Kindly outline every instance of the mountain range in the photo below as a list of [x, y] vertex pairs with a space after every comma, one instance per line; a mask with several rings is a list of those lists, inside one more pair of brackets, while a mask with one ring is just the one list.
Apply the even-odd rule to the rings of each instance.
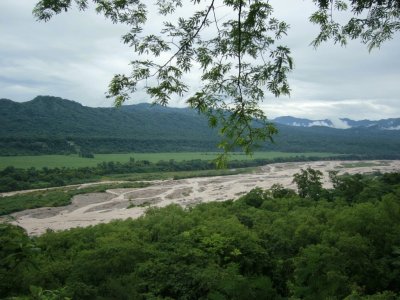
[[[128, 105], [117, 108], [97, 108], [87, 107], [73, 101], [49, 96], [39, 96], [30, 101], [20, 103], [5, 99], [0, 99], [0, 155], [44, 154], [57, 153], [72, 153], [78, 149], [84, 149], [93, 153], [140, 152], [189, 151], [216, 151], [219, 138], [217, 130], [209, 128], [205, 117], [188, 108], [176, 108], [157, 106], [146, 104]], [[379, 157], [400, 156], [400, 130], [382, 130], [385, 129], [397, 129], [400, 125], [399, 119], [390, 119], [377, 121], [341, 119], [346, 124], [347, 129], [337, 129], [334, 121], [300, 119], [292, 117], [281, 117], [274, 120], [279, 131], [275, 138], [275, 142], [261, 145], [262, 150], [297, 152], [327, 152]]]
[[374, 121], [370, 120], [353, 120], [346, 118], [315, 120], [294, 117], [290, 116], [283, 116], [271, 120], [275, 123], [282, 124], [290, 126], [307, 127], [317, 126], [321, 126], [340, 129], [359, 128], [368, 128], [382, 130], [400, 130], [400, 118], [395, 118], [383, 119]]

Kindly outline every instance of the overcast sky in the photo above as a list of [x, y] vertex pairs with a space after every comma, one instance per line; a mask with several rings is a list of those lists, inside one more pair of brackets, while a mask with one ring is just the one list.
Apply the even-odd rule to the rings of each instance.
[[[80, 12], [75, 10], [55, 17], [47, 23], [35, 21], [32, 12], [36, 0], [0, 0], [0, 98], [7, 98], [19, 102], [31, 100], [38, 95], [52, 95], [76, 101], [88, 106], [112, 106], [112, 100], [104, 98], [109, 81], [115, 73], [129, 73], [128, 61], [135, 59], [132, 49], [121, 43], [121, 35], [128, 31], [126, 27], [113, 24], [92, 11]], [[316, 50], [309, 46], [318, 29], [307, 21], [314, 8], [312, 1], [292, 0], [274, 0], [275, 14], [292, 25], [288, 35], [282, 42], [290, 47], [295, 61], [295, 70], [290, 74], [291, 98], [283, 97], [278, 99], [271, 97], [266, 98], [262, 106], [269, 118], [286, 115], [316, 119], [347, 117], [355, 119], [378, 119], [394, 117], [400, 117], [400, 33], [396, 34], [392, 40], [383, 44], [380, 50], [373, 50], [370, 54], [366, 46], [352, 41], [345, 49], [331, 44], [325, 44]], [[137, 93], [128, 104], [151, 101], [144, 93]], [[171, 106], [185, 107], [185, 98], [173, 100]], [[196, 73], [188, 81], [196, 83]]]

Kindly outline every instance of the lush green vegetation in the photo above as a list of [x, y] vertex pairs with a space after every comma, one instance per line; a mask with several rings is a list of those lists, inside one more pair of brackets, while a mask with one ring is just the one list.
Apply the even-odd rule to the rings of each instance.
[[[75, 102], [55, 97], [40, 96], [29, 102], [21, 103], [0, 99], [0, 156], [59, 154], [73, 154], [87, 156], [96, 153], [124, 153], [139, 152], [143, 153], [216, 151], [218, 140], [217, 130], [212, 130], [208, 127], [206, 118], [189, 109], [170, 108], [143, 104], [117, 108], [95, 108], [85, 107]], [[308, 128], [277, 125], [279, 133], [274, 137], [275, 143], [262, 144], [260, 150], [296, 153], [314, 152], [335, 153], [350, 155], [357, 155], [364, 159], [373, 158], [391, 159], [400, 158], [400, 130], [378, 130], [373, 128], [337, 129], [322, 127], [312, 127]]]
[[95, 167], [73, 168], [55, 168], [51, 169], [47, 168], [37, 169], [33, 168], [25, 169], [19, 169], [12, 167], [8, 167], [0, 171], [0, 191], [9, 191], [26, 189], [41, 188], [88, 182], [99, 180], [106, 175], [119, 174], [140, 173], [138, 174], [171, 171], [205, 170], [214, 168], [212, 162], [199, 160], [191, 161], [176, 162], [172, 160], [168, 161], [161, 161], [155, 164], [148, 161], [137, 161], [132, 158], [129, 162], [123, 164], [112, 162], [103, 162]]
[[[173, 160], [177, 162], [193, 160], [213, 160], [217, 157], [218, 153], [212, 152], [175, 152], [171, 153], [149, 153], [99, 154], [95, 154], [93, 158], [87, 158], [76, 155], [50, 155], [28, 156], [0, 156], [0, 170], [10, 166], [27, 169], [30, 168], [63, 168], [94, 167], [103, 162], [112, 162], [125, 163], [131, 159], [140, 160], [145, 160], [154, 163], [161, 161], [166, 161]], [[243, 153], [231, 153], [231, 159], [234, 160], [268, 159], [302, 157], [317, 157], [324, 158], [338, 156], [338, 154], [330, 153], [316, 153], [312, 152], [306, 153], [267, 152], [255, 152], [252, 156], [248, 156]]]
[[330, 173], [335, 189], [326, 190], [319, 185], [320, 177], [318, 172], [308, 169], [300, 172], [296, 179], [301, 195], [277, 185], [267, 192], [257, 188], [236, 201], [201, 204], [186, 211], [175, 204], [161, 209], [150, 208], [145, 216], [136, 220], [116, 221], [111, 223], [59, 232], [48, 232], [40, 237], [30, 238], [20, 227], [4, 224], [0, 225], [0, 298], [14, 297], [18, 299], [156, 299], [374, 299], [395, 300], [400, 296], [400, 174], [337, 177], [335, 173]]
[[[117, 138], [147, 141], [168, 140], [208, 141], [212, 135], [216, 136], [216, 132], [209, 128], [205, 118], [198, 116], [197, 112], [189, 109], [167, 108], [160, 106], [151, 107], [149, 104], [145, 104], [123, 107], [119, 109], [115, 108], [98, 108], [86, 107], [76, 102], [56, 97], [44, 96], [39, 96], [31, 101], [20, 103], [0, 98], [0, 111], [2, 115], [0, 122], [0, 138], [52, 138], [56, 139], [75, 138]], [[196, 129], [196, 135], [193, 134]]]
[[52, 190], [37, 191], [0, 198], [0, 216], [9, 214], [15, 212], [33, 208], [46, 207], [55, 207], [69, 205], [73, 196], [80, 194], [103, 192], [108, 189], [117, 188], [136, 188], [149, 186], [149, 183], [139, 182], [127, 182], [125, 183], [117, 183], [99, 184], [79, 189], [75, 187], [50, 189]]

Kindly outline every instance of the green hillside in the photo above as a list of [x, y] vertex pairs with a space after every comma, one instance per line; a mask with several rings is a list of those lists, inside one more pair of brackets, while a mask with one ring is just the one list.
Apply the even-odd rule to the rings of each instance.
[[[0, 155], [72, 154], [81, 151], [95, 153], [163, 152], [180, 152], [217, 151], [218, 138], [217, 130], [210, 129], [205, 118], [193, 110], [186, 108], [176, 108], [153, 106], [146, 104], [130, 105], [119, 108], [91, 108], [72, 101], [50, 96], [39, 96], [31, 101], [20, 103], [5, 99], [0, 99]], [[374, 158], [400, 158], [400, 130], [380, 130], [375, 128], [337, 129], [325, 127], [297, 127], [282, 125], [277, 125], [279, 132], [275, 137], [275, 144], [266, 143], [259, 150], [291, 152], [324, 152], [348, 154]]]
[[156, 107], [146, 104], [132, 105], [119, 108], [98, 108], [86, 107], [76, 102], [55, 97], [45, 96], [39, 96], [31, 101], [19, 103], [4, 99], [0, 99], [0, 112], [2, 117], [0, 121], [0, 138], [7, 138], [64, 138], [68, 137], [83, 138], [116, 138], [146, 140], [209, 140], [213, 133], [203, 118], [194, 111], [187, 109]]

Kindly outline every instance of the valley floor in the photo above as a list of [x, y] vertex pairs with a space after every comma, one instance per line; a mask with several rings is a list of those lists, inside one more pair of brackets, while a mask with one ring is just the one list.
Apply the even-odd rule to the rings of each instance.
[[367, 161], [363, 162], [339, 161], [327, 161], [271, 164], [259, 168], [253, 174], [243, 174], [226, 176], [194, 178], [179, 180], [154, 181], [150, 187], [133, 189], [114, 189], [101, 193], [84, 194], [75, 196], [70, 205], [62, 207], [47, 207], [27, 210], [11, 214], [12, 223], [25, 228], [30, 235], [38, 235], [44, 233], [47, 229], [56, 230], [62, 230], [77, 227], [81, 227], [103, 223], [116, 219], [136, 218], [140, 216], [151, 206], [162, 207], [174, 203], [187, 207], [203, 202], [216, 201], [224, 201], [230, 199], [235, 199], [248, 192], [255, 187], [266, 189], [277, 183], [281, 184], [287, 188], [296, 188], [292, 181], [294, 174], [308, 167], [322, 171], [324, 175], [323, 180], [325, 187], [329, 187], [328, 170], [337, 170], [341, 174], [369, 173], [378, 171], [383, 173], [390, 172], [400, 172], [400, 160], [391, 161]]

